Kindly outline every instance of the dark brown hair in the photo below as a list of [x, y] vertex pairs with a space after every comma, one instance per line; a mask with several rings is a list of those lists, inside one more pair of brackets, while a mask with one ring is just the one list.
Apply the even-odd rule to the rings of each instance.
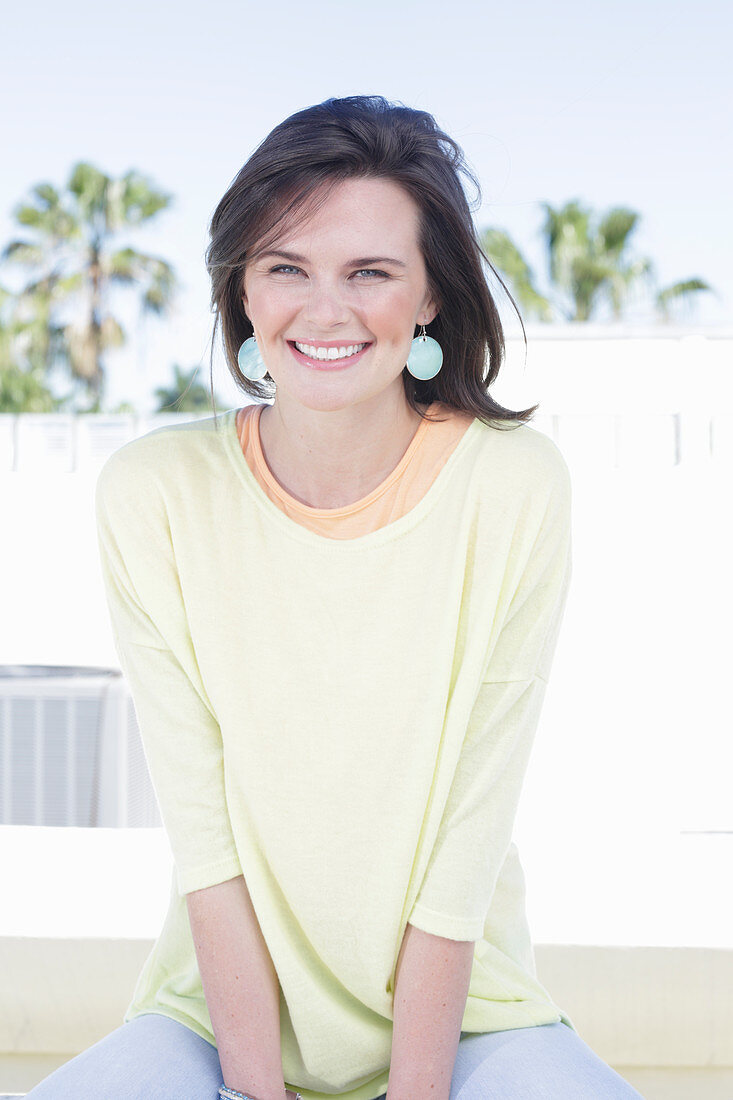
[[443, 368], [431, 380], [416, 380], [405, 367], [403, 377], [406, 401], [425, 420], [417, 404], [428, 405], [435, 401], [470, 414], [495, 427], [508, 420], [528, 421], [539, 405], [518, 412], [501, 407], [488, 393], [488, 386], [496, 379], [505, 354], [503, 329], [483, 264], [504, 288], [519, 317], [517, 305], [481, 247], [460, 177], [462, 172], [477, 190], [476, 205], [480, 205], [481, 189], [458, 144], [438, 127], [431, 113], [391, 103], [381, 96], [351, 96], [330, 99], [295, 113], [276, 126], [249, 157], [218, 204], [210, 221], [206, 263], [212, 282], [211, 304], [216, 316], [212, 336], [212, 351], [219, 321], [227, 365], [239, 389], [257, 401], [274, 398], [276, 384], [248, 380], [239, 369], [237, 355], [243, 341], [254, 334], [242, 304], [243, 278], [246, 262], [272, 245], [293, 223], [320, 208], [339, 181], [357, 178], [389, 179], [404, 188], [419, 208], [419, 244], [424, 258], [429, 291], [440, 310], [425, 331], [442, 345]]

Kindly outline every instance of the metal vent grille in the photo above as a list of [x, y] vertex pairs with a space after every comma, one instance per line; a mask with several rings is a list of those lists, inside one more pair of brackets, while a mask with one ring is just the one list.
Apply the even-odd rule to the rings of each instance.
[[146, 827], [162, 825], [145, 758], [131, 696], [120, 670], [66, 666], [0, 666], [0, 824], [95, 827]]

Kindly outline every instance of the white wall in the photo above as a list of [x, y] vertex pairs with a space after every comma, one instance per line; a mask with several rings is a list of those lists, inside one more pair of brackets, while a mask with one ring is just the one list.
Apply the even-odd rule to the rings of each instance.
[[[528, 882], [530, 919], [547, 942], [733, 945], [733, 913], [723, 864], [729, 864], [733, 839], [733, 804], [728, 790], [733, 761], [729, 686], [733, 608], [730, 433], [719, 457], [683, 448], [684, 461], [672, 465], [664, 423], [681, 410], [708, 420], [717, 414], [720, 430], [730, 432], [731, 340], [607, 341], [558, 340], [532, 345], [526, 371], [517, 365], [517, 345], [510, 348], [510, 364], [494, 395], [505, 404], [526, 405], [542, 399], [544, 416], [558, 413], [560, 426], [587, 411], [622, 412], [632, 401], [639, 415], [634, 424], [658, 441], [659, 462], [651, 451], [627, 467], [584, 461], [581, 447], [566, 453], [573, 479], [573, 584], [515, 832]], [[94, 471], [61, 473], [46, 471], [0, 474], [3, 531], [0, 566], [3, 585], [0, 663], [116, 665], [98, 564], [93, 512]]]

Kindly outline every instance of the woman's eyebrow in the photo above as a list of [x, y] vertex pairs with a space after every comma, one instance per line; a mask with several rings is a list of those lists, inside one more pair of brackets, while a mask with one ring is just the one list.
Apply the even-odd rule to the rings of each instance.
[[[375, 263], [389, 263], [404, 268], [408, 265], [399, 259], [388, 257], [373, 257], [361, 257], [350, 260], [344, 265], [349, 267], [354, 266], [360, 267]], [[297, 263], [302, 263], [307, 262], [307, 258], [297, 254], [284, 251], [270, 250], [260, 254], [256, 259], [263, 259], [269, 257], [279, 257]]]

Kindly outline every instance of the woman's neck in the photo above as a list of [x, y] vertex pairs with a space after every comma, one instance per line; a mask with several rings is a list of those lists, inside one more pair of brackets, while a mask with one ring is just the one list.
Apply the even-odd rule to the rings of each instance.
[[[296, 423], [275, 404], [262, 408], [259, 422], [261, 447], [270, 472], [289, 495], [307, 506], [324, 509], [345, 507], [365, 497], [380, 485], [401, 461], [422, 421], [405, 401], [393, 411], [378, 409], [371, 417], [360, 407], [335, 413], [307, 410], [305, 416], [299, 415]], [[420, 405], [421, 412], [430, 406]]]

